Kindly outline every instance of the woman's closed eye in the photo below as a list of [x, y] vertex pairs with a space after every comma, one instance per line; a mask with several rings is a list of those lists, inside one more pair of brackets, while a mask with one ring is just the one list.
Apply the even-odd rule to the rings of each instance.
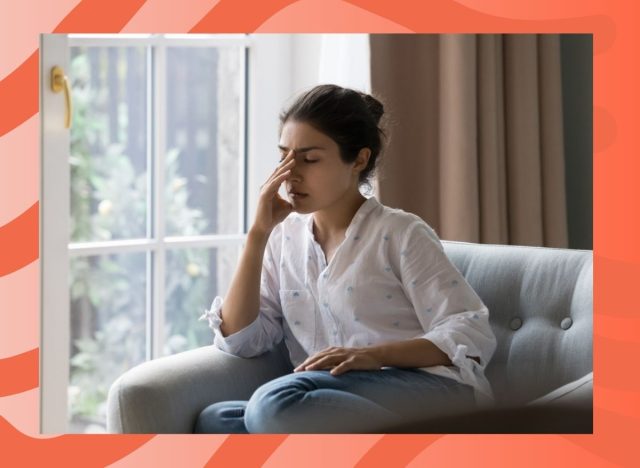
[[[306, 159], [306, 158], [302, 161], [308, 163], [313, 163], [318, 162], [317, 158], [316, 160]], [[282, 163], [284, 161], [285, 157], [284, 157], [279, 160], [279, 163]]]
[[307, 163], [314, 163], [319, 161], [317, 160], [313, 160], [304, 158], [306, 159], [302, 160]]

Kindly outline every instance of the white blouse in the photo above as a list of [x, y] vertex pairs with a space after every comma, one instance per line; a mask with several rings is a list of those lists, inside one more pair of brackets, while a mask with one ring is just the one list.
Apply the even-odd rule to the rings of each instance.
[[[328, 347], [369, 347], [387, 342], [423, 338], [429, 340], [448, 355], [453, 365], [425, 367], [419, 370], [455, 379], [473, 387], [477, 403], [481, 406], [493, 404], [493, 393], [484, 371], [496, 348], [496, 340], [490, 326], [488, 309], [448, 258], [435, 232], [417, 215], [383, 205], [374, 197], [370, 197], [360, 206], [346, 231], [345, 237], [328, 265], [322, 249], [313, 236], [313, 215], [293, 212], [272, 231], [267, 244], [262, 268], [260, 294], [260, 310], [256, 320], [243, 329], [225, 337], [220, 332], [222, 297], [216, 296], [211, 307], [200, 319], [207, 319], [214, 332], [214, 345], [223, 351], [241, 357], [253, 357], [268, 351], [284, 338], [292, 363], [296, 367], [308, 357]], [[469, 357], [479, 357], [479, 363]]]

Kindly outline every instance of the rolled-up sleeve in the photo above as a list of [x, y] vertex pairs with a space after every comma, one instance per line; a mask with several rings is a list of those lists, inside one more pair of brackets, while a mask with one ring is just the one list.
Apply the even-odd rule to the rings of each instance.
[[[444, 352], [458, 369], [462, 380], [490, 396], [492, 392], [484, 375], [484, 370], [495, 351], [497, 342], [489, 323], [489, 311], [477, 294], [447, 257], [435, 232], [423, 220], [412, 224], [405, 235], [401, 253], [401, 271], [403, 286], [414, 307], [424, 332], [419, 338], [427, 339]], [[472, 357], [478, 357], [480, 362], [475, 361]]]
[[274, 253], [273, 245], [277, 243], [278, 231], [273, 230], [266, 247], [261, 270], [260, 297], [260, 308], [256, 319], [244, 328], [232, 334], [224, 337], [220, 329], [222, 322], [222, 310], [224, 299], [220, 296], [215, 297], [209, 310], [206, 310], [199, 320], [208, 320], [209, 326], [213, 331], [214, 335], [213, 344], [221, 350], [234, 355], [247, 358], [257, 356], [271, 349], [283, 339], [282, 312], [279, 299], [279, 274], [277, 270], [277, 263]]

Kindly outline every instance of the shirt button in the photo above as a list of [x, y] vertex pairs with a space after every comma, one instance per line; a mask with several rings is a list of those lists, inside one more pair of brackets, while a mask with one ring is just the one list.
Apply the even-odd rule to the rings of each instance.
[[563, 330], [566, 330], [572, 326], [572, 322], [573, 323], [571, 318], [567, 317], [562, 320], [560, 325]]
[[513, 318], [510, 323], [510, 328], [515, 331], [516, 330], [518, 330], [522, 325], [522, 320], [518, 317], [514, 318]]

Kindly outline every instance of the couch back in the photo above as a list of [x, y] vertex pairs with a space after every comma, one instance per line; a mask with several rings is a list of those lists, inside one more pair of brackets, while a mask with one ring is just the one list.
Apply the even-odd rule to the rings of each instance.
[[503, 245], [477, 244], [448, 241], [442, 241], [445, 252], [488, 307], [492, 329], [497, 339], [497, 349], [486, 370], [487, 377], [491, 383], [498, 404], [518, 405], [543, 395], [592, 371], [593, 283], [592, 251]]

